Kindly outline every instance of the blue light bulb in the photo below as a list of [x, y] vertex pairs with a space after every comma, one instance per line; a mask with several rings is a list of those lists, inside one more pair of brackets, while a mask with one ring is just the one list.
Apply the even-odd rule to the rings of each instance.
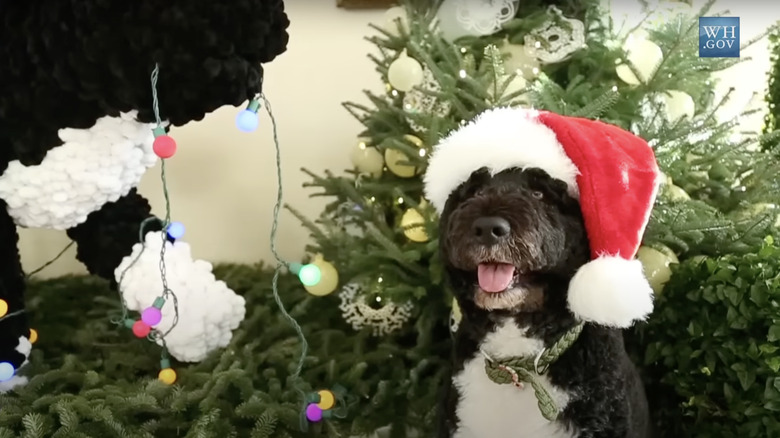
[[237, 115], [236, 122], [237, 126], [241, 131], [246, 132], [252, 132], [256, 130], [259, 124], [258, 114], [248, 109], [244, 109]]
[[8, 362], [0, 362], [0, 382], [4, 382], [10, 380], [14, 376], [15, 370], [12, 364]]
[[167, 228], [167, 232], [170, 237], [174, 239], [178, 239], [182, 237], [185, 231], [185, 228], [183, 224], [179, 222], [171, 222]]
[[237, 127], [244, 132], [251, 132], [257, 129], [259, 122], [258, 111], [260, 107], [260, 103], [256, 97], [248, 102], [247, 108], [238, 113], [236, 120]]

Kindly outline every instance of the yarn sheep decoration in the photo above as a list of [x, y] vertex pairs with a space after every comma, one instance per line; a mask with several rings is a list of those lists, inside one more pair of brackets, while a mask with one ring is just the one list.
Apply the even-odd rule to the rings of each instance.
[[[240, 105], [261, 92], [263, 67], [287, 49], [289, 23], [282, 0], [235, 0], [228, 2], [189, 0], [115, 2], [111, 0], [5, 0], [0, 3], [0, 141], [0, 300], [8, 307], [0, 319], [0, 364], [11, 364], [13, 374], [0, 382], [0, 393], [27, 382], [24, 371], [34, 340], [25, 311], [25, 277], [19, 257], [17, 227], [64, 229], [77, 246], [77, 258], [93, 274], [111, 281], [120, 290], [129, 310], [140, 311], [150, 306], [163, 287], [159, 266], [161, 247], [165, 241], [168, 288], [177, 292], [179, 321], [166, 337], [168, 352], [179, 361], [198, 362], [213, 350], [226, 346], [245, 314], [245, 300], [213, 276], [211, 263], [192, 259], [189, 244], [163, 236], [162, 220], [149, 222], [152, 207], [135, 189], [145, 172], [159, 160], [152, 147], [155, 118], [149, 74], [158, 66], [159, 114], [166, 129], [196, 121], [223, 105]], [[169, 308], [163, 308], [161, 326], [170, 326], [173, 316]], [[143, 247], [138, 238], [143, 231], [147, 250], [130, 266]], [[129, 267], [120, 284], [120, 276]]]

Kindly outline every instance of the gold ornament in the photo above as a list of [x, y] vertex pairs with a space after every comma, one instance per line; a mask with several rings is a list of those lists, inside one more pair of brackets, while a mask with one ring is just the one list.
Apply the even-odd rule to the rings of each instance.
[[624, 46], [626, 53], [627, 60], [639, 74], [639, 79], [627, 64], [621, 64], [616, 67], [616, 72], [619, 78], [630, 85], [638, 85], [641, 83], [646, 83], [652, 76], [663, 59], [663, 53], [660, 47], [651, 41], [631, 35], [628, 38]]
[[666, 112], [666, 118], [670, 123], [674, 123], [684, 117], [693, 118], [695, 111], [695, 104], [691, 96], [684, 92], [676, 90], [669, 90], [663, 94]]
[[429, 239], [424, 226], [425, 224], [425, 220], [421, 213], [417, 209], [409, 208], [404, 213], [401, 219], [401, 227], [402, 225], [404, 235], [411, 241], [420, 243], [427, 242]]
[[[501, 95], [501, 98], [503, 98], [517, 92], [524, 90], [527, 86], [527, 82], [523, 76], [518, 74], [507, 84], [505, 89]], [[498, 79], [497, 87], [502, 87], [510, 77], [512, 75], [504, 75]], [[526, 96], [524, 93], [513, 98], [513, 101], [520, 101], [525, 100]], [[493, 87], [489, 87], [489, 92], [492, 96], [493, 91]]]
[[642, 264], [645, 276], [656, 294], [661, 292], [665, 284], [669, 281], [672, 271], [669, 265], [680, 263], [677, 257], [670, 249], [659, 246], [660, 250], [646, 246], [641, 246], [637, 253], [637, 258]]
[[410, 91], [414, 87], [421, 84], [424, 78], [424, 73], [421, 64], [416, 60], [408, 56], [405, 49], [390, 65], [388, 71], [388, 82], [397, 90], [404, 92]]
[[669, 199], [674, 202], [686, 201], [691, 199], [689, 194], [684, 190], [678, 186], [673, 184], [669, 184], [665, 186], [666, 193]]
[[[408, 156], [403, 152], [397, 149], [387, 148], [384, 155], [386, 165], [391, 172], [397, 176], [404, 178], [414, 177], [420, 169], [413, 165], [405, 164], [411, 161]], [[424, 156], [425, 154], [424, 144], [418, 137], [411, 135], [406, 135], [402, 138], [408, 142], [418, 147], [420, 156]]]
[[462, 313], [457, 300], [453, 297], [452, 303], [449, 324], [451, 332], [457, 332], [460, 323], [462, 319]]
[[353, 164], [360, 172], [369, 174], [377, 178], [381, 176], [384, 165], [384, 161], [381, 153], [375, 148], [368, 145], [367, 140], [361, 138], [352, 152], [350, 157]]
[[507, 39], [500, 50], [501, 54], [508, 58], [504, 61], [504, 66], [507, 71], [513, 71], [527, 80], [531, 80], [537, 77], [540, 71], [540, 61], [535, 57], [536, 50], [532, 47], [527, 47], [523, 45], [510, 44]]
[[305, 285], [304, 287], [307, 291], [309, 293], [315, 296], [325, 296], [335, 291], [338, 285], [339, 279], [338, 271], [336, 269], [330, 262], [325, 261], [321, 254], [317, 254], [311, 263], [319, 268], [321, 275], [320, 280], [317, 284], [310, 286]]

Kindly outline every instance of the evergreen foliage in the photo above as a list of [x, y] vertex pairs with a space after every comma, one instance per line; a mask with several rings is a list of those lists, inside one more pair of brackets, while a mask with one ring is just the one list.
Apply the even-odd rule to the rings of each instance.
[[325, 420], [302, 433], [299, 426], [300, 396], [289, 380], [300, 350], [296, 335], [276, 308], [270, 288], [272, 274], [260, 267], [220, 266], [215, 274], [247, 299], [248, 317], [236, 332], [230, 346], [195, 365], [172, 363], [179, 377], [172, 387], [155, 380], [159, 365], [159, 347], [131, 335], [109, 322], [121, 312], [107, 283], [91, 277], [67, 277], [30, 283], [30, 313], [39, 335], [26, 375], [31, 377], [29, 384], [15, 392], [0, 395], [0, 437], [69, 437], [131, 438], [148, 437], [237, 437], [270, 438], [323, 436], [336, 437], [359, 436], [396, 422], [395, 436], [405, 436], [405, 425], [424, 430], [430, 426], [436, 394], [444, 376], [447, 344], [432, 344], [432, 327], [407, 328], [401, 335], [405, 342], [377, 339], [351, 329], [342, 320], [336, 304], [329, 298], [314, 298], [304, 292], [296, 278], [288, 275], [280, 279], [280, 290], [293, 316], [300, 321], [310, 343], [311, 354], [304, 369], [304, 380], [328, 389], [337, 383], [348, 389], [351, 400], [346, 419]]
[[769, 34], [770, 64], [768, 87], [766, 95], [766, 101], [768, 109], [765, 119], [765, 124], [764, 128], [767, 133], [779, 128], [778, 121], [780, 118], [780, 31], [776, 30]]
[[647, 347], [643, 360], [646, 384], [665, 436], [744, 438], [772, 437], [780, 435], [780, 353], [780, 269], [780, 248], [770, 238], [754, 253], [729, 255], [719, 258], [693, 258], [682, 262], [658, 299], [658, 309], [646, 325], [638, 329], [639, 342]]

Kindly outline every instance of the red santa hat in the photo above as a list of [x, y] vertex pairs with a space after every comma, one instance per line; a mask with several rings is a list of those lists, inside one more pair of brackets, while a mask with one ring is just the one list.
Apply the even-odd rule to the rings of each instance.
[[634, 321], [646, 318], [653, 310], [653, 292], [643, 272], [641, 262], [635, 259], [661, 182], [661, 175], [651, 147], [642, 139], [618, 127], [597, 121], [520, 108], [499, 108], [483, 112], [471, 122], [454, 131], [434, 148], [424, 179], [426, 197], [440, 214], [450, 194], [479, 168], [486, 168], [493, 174], [512, 168], [541, 168], [553, 177], [567, 183], [570, 194], [579, 201], [591, 250], [591, 260], [577, 271], [569, 284], [568, 305], [571, 312], [581, 320], [614, 327], [629, 327]]

